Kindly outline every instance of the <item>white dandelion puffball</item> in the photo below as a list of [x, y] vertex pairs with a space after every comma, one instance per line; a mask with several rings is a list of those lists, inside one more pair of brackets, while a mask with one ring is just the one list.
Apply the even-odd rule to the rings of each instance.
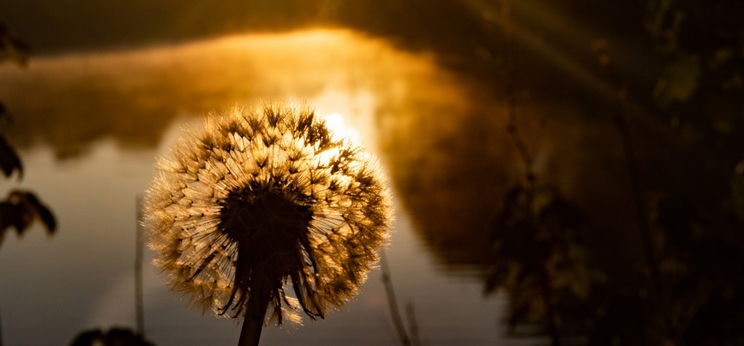
[[313, 111], [278, 107], [267, 107], [256, 111], [235, 110], [232, 114], [206, 119], [203, 130], [181, 139], [174, 147], [171, 155], [160, 159], [156, 177], [147, 192], [145, 203], [145, 225], [150, 234], [149, 246], [157, 252], [156, 265], [170, 275], [170, 285], [176, 290], [190, 295], [193, 302], [220, 315], [238, 317], [245, 314], [246, 304], [251, 297], [261, 294], [271, 308], [269, 317], [279, 324], [300, 309], [312, 318], [322, 318], [330, 307], [339, 307], [357, 292], [371, 266], [377, 262], [379, 249], [387, 238], [389, 227], [389, 199], [375, 161], [347, 140], [336, 138]]

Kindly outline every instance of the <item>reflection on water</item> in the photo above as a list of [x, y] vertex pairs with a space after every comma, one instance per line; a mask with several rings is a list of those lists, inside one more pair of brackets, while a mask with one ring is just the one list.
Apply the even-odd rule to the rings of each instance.
[[[34, 60], [28, 72], [0, 67], [0, 97], [18, 116], [13, 141], [21, 145], [29, 174], [25, 184], [42, 194], [60, 218], [60, 236], [46, 240], [40, 232], [29, 232], [22, 241], [7, 238], [0, 253], [0, 276], [4, 281], [0, 294], [7, 339], [21, 343], [47, 344], [72, 337], [79, 329], [132, 323], [130, 263], [134, 233], [134, 199], [151, 179], [153, 157], [164, 150], [183, 125], [198, 123], [197, 115], [246, 103], [281, 100], [312, 104], [333, 121], [356, 128], [360, 142], [378, 153], [394, 187], [397, 221], [388, 256], [400, 303], [414, 302], [421, 336], [429, 344], [509, 344], [503, 321], [518, 335], [550, 335], [553, 345], [565, 340], [598, 344], [674, 344], [741, 340], [742, 272], [742, 225], [744, 186], [740, 122], [725, 119], [741, 111], [739, 93], [719, 94], [730, 82], [728, 72], [707, 73], [705, 83], [697, 80], [697, 58], [665, 61], [627, 89], [606, 65], [611, 58], [600, 43], [597, 51], [558, 49], [527, 34], [536, 29], [526, 25], [516, 32], [511, 82], [499, 56], [486, 54], [467, 61], [481, 61], [461, 75], [439, 67], [431, 55], [404, 53], [383, 42], [346, 31], [316, 30], [285, 34], [247, 35], [135, 51], [47, 57]], [[390, 345], [395, 338], [378, 272], [373, 272], [357, 300], [326, 320], [293, 331], [266, 330], [266, 343]], [[160, 344], [232, 344], [237, 336], [236, 327], [187, 311], [164, 287], [151, 266], [144, 277], [148, 337]], [[475, 1], [484, 6], [484, 27], [498, 31], [487, 2]], [[518, 154], [514, 133], [522, 137], [529, 160]], [[675, 95], [674, 87], [692, 87], [696, 94]], [[502, 49], [501, 40], [494, 40], [493, 50]], [[638, 66], [625, 62], [620, 71]]]
[[[128, 52], [57, 56], [36, 59], [27, 72], [3, 66], [0, 70], [4, 82], [0, 89], [0, 94], [20, 117], [15, 140], [27, 145], [40, 140], [51, 146], [58, 155], [73, 155], [97, 139], [111, 137], [125, 147], [153, 147], [166, 127], [175, 116], [196, 115], [231, 107], [236, 104], [288, 99], [312, 104], [325, 113], [354, 114], [354, 119], [369, 119], [382, 105], [403, 103], [409, 88], [420, 87], [423, 82], [440, 78], [435, 66], [426, 58], [398, 53], [381, 41], [362, 38], [345, 31], [316, 30], [282, 35], [244, 35], [180, 45]], [[358, 127], [369, 128], [371, 124], [361, 123]]]
[[[246, 103], [283, 99], [313, 105], [336, 122], [342, 121], [358, 130], [359, 142], [383, 154], [383, 164], [402, 194], [396, 201], [397, 222], [388, 255], [400, 304], [415, 303], [420, 336], [430, 344], [493, 344], [504, 337], [498, 324], [501, 299], [483, 299], [481, 284], [471, 279], [453, 279], [434, 265], [415, 234], [425, 234], [425, 243], [438, 254], [461, 253], [477, 242], [470, 233], [430, 226], [438, 220], [447, 225], [467, 219], [460, 207], [441, 215], [452, 219], [423, 221], [441, 211], [421, 212], [432, 203], [446, 209], [448, 201], [479, 197], [468, 187], [456, 186], [450, 191], [431, 187], [430, 200], [409, 191], [440, 185], [448, 189], [453, 186], [445, 181], [452, 174], [474, 174], [474, 179], [487, 180], [490, 174], [477, 165], [487, 133], [472, 133], [472, 141], [461, 148], [448, 143], [457, 132], [474, 126], [467, 94], [456, 77], [438, 68], [429, 56], [400, 53], [382, 41], [368, 39], [346, 31], [317, 30], [277, 35], [244, 35], [174, 46], [123, 52], [36, 58], [27, 72], [0, 67], [0, 96], [18, 117], [12, 140], [21, 146], [28, 172], [24, 184], [43, 194], [60, 218], [60, 233], [53, 239], [42, 238], [41, 232], [31, 232], [22, 239], [7, 239], [0, 254], [1, 296], [4, 339], [11, 344], [57, 345], [61, 340], [70, 340], [79, 330], [133, 324], [132, 261], [135, 224], [134, 200], [151, 179], [153, 158], [172, 142], [182, 126], [198, 123], [197, 115]], [[327, 319], [293, 330], [266, 329], [265, 343], [312, 344], [392, 344], [396, 340], [378, 271], [372, 272], [358, 299]], [[145, 269], [145, 306], [147, 338], [161, 345], [234, 344], [239, 330], [230, 323], [189, 311], [163, 286], [164, 279], [151, 267]], [[448, 155], [473, 150], [460, 160], [468, 165], [461, 168], [446, 161]], [[398, 153], [390, 148], [410, 145]], [[411, 183], [420, 176], [418, 188]]]
[[[443, 256], [447, 265], [472, 263], [485, 253], [483, 238], [487, 222], [497, 207], [504, 188], [514, 177], [513, 163], [517, 162], [508, 139], [492, 134], [503, 132], [504, 122], [494, 102], [469, 90], [461, 79], [437, 67], [430, 56], [405, 54], [395, 50], [383, 41], [363, 38], [348, 31], [315, 30], [279, 35], [244, 35], [180, 45], [128, 52], [61, 56], [36, 59], [28, 72], [0, 66], [0, 75], [7, 83], [0, 85], [0, 98], [8, 100], [15, 113], [23, 115], [15, 126], [15, 141], [25, 146], [40, 143], [50, 146], [58, 158], [79, 156], [101, 138], [111, 138], [123, 148], [148, 149], [157, 144], [165, 128], [178, 116], [188, 117], [231, 108], [236, 105], [277, 100], [290, 100], [315, 106], [335, 124], [345, 115], [348, 127], [357, 128], [368, 147], [380, 148], [394, 182], [404, 193], [425, 240]], [[452, 201], [483, 201], [474, 205]]]

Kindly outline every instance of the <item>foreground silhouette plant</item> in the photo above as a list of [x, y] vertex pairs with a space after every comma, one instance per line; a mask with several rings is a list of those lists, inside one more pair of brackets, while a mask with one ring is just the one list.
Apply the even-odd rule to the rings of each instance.
[[96, 329], [86, 330], [79, 333], [70, 344], [70, 346], [150, 346], [154, 346], [154, 344], [145, 339], [144, 336], [126, 328], [117, 327], [113, 327], [108, 330]]
[[[208, 119], [204, 130], [176, 144], [172, 157], [160, 159], [159, 173], [149, 190], [145, 203], [146, 225], [151, 234], [150, 246], [158, 252], [157, 265], [171, 274], [170, 284], [175, 290], [190, 294], [193, 302], [222, 316], [244, 318], [239, 345], [258, 345], [262, 324], [272, 321], [279, 325], [286, 319], [297, 319], [295, 312], [301, 310], [312, 318], [323, 318], [330, 307], [339, 306], [355, 294], [370, 268], [378, 259], [377, 251], [386, 239], [389, 219], [388, 202], [377, 168], [368, 156], [345, 140], [335, 138], [313, 112], [269, 107], [257, 112], [237, 111], [224, 117]], [[291, 285], [295, 297], [288, 296], [285, 291]]]
[[[40, 220], [50, 237], [56, 232], [57, 222], [50, 208], [43, 203], [32, 191], [13, 189], [8, 194], [5, 200], [0, 200], [0, 245], [1, 247], [6, 233], [9, 233], [11, 229], [15, 229], [17, 236], [23, 236], [36, 219]], [[11, 178], [17, 171], [17, 179], [21, 179], [24, 171], [22, 162], [16, 150], [6, 138], [6, 126], [14, 122], [14, 118], [2, 102], [0, 102], [0, 170], [6, 178]], [[0, 63], [9, 60], [15, 63], [18, 67], [23, 68], [27, 67], [30, 50], [27, 45], [13, 34], [4, 23], [0, 22]], [[0, 345], [3, 343], [0, 336]]]

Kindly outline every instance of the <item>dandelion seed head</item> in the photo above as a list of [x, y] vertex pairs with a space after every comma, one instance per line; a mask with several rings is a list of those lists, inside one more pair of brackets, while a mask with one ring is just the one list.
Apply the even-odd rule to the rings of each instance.
[[170, 156], [161, 158], [156, 166], [158, 173], [147, 193], [145, 204], [145, 224], [150, 233], [150, 247], [158, 253], [155, 264], [170, 275], [170, 285], [176, 290], [190, 295], [195, 304], [224, 316], [237, 317], [245, 314], [245, 306], [253, 291], [270, 290], [270, 313], [267, 318], [279, 324], [287, 320], [296, 321], [298, 316], [293, 312], [303, 311], [312, 318], [324, 317], [329, 308], [340, 306], [354, 295], [377, 260], [377, 252], [386, 239], [389, 227], [389, 199], [375, 160], [348, 140], [331, 133], [324, 122], [311, 111], [270, 106], [256, 111], [236, 110], [228, 115], [208, 118], [202, 131], [195, 132], [177, 142]]

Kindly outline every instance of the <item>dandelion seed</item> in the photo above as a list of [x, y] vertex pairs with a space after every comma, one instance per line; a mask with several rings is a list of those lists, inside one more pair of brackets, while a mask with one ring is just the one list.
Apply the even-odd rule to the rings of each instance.
[[[226, 317], [245, 317], [240, 343], [257, 343], [263, 322], [280, 324], [286, 320], [297, 320], [297, 312], [302, 311], [312, 318], [323, 318], [330, 308], [340, 306], [355, 294], [378, 257], [377, 252], [387, 237], [389, 218], [388, 197], [373, 159], [348, 141], [334, 137], [313, 112], [276, 107], [268, 107], [255, 113], [236, 110], [233, 114], [208, 120], [203, 131], [179, 142], [174, 148], [172, 157], [160, 159], [159, 172], [146, 196], [146, 227], [150, 232], [150, 245], [158, 254], [156, 264], [170, 275], [170, 285], [176, 290], [190, 295], [194, 303]], [[294, 298], [284, 291], [291, 288]]]

